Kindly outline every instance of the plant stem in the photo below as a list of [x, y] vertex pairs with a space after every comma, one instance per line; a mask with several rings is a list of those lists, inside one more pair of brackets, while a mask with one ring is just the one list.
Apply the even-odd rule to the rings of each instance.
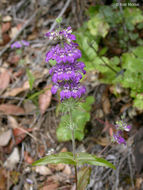
[[[75, 127], [73, 123], [71, 112], [72, 111], [69, 111], [70, 119], [70, 123], [72, 127], [71, 128], [72, 142], [72, 149], [74, 161], [76, 159], [75, 154], [76, 154], [76, 150], [75, 137]], [[78, 190], [77, 187], [77, 180], [78, 182], [77, 175], [77, 165], [74, 166], [75, 170], [75, 176], [76, 190]]]

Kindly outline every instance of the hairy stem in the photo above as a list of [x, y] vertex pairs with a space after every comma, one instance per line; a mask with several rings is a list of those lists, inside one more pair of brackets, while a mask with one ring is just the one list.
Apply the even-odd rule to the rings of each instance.
[[[75, 159], [76, 150], [75, 137], [75, 127], [73, 123], [71, 112], [72, 111], [69, 111], [70, 117], [71, 130], [72, 140], [72, 146], [73, 158]], [[77, 165], [74, 166], [75, 170], [75, 178], [76, 186], [76, 190], [78, 190], [77, 187]]]

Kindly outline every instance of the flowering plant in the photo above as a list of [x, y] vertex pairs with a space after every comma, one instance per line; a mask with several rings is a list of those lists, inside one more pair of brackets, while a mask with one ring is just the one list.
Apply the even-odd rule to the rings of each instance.
[[73, 109], [77, 109], [79, 99], [86, 93], [86, 88], [81, 83], [82, 76], [86, 74], [85, 68], [85, 64], [77, 60], [82, 56], [81, 52], [78, 48], [78, 44], [72, 41], [76, 40], [75, 34], [73, 36], [71, 26], [66, 29], [58, 29], [58, 30], [46, 33], [46, 37], [58, 43], [54, 46], [47, 52], [45, 61], [49, 64], [52, 59], [56, 63], [50, 70], [49, 72], [52, 77], [52, 81], [54, 84], [51, 90], [53, 95], [60, 91], [60, 99], [62, 103], [64, 108], [64, 112], [70, 117], [69, 122], [67, 125], [68, 130], [71, 132], [72, 145], [73, 149], [72, 153], [70, 152], [62, 152], [58, 154], [49, 155], [37, 161], [32, 164], [33, 166], [38, 165], [43, 165], [51, 163], [57, 164], [60, 163], [70, 164], [74, 165], [75, 171], [76, 190], [81, 190], [85, 189], [89, 181], [90, 174], [91, 172], [91, 168], [85, 167], [78, 171], [77, 168], [78, 165], [88, 164], [93, 165], [106, 166], [115, 169], [114, 165], [102, 158], [99, 158], [94, 155], [89, 154], [84, 152], [76, 152], [75, 139], [75, 129], [78, 127], [74, 120], [72, 113]]
[[[62, 103], [63, 107], [63, 111], [69, 118], [69, 122], [66, 123], [67, 130], [69, 130], [71, 134], [72, 144], [73, 149], [72, 153], [70, 152], [62, 152], [58, 154], [49, 155], [33, 163], [33, 166], [38, 165], [43, 165], [51, 163], [57, 164], [62, 163], [74, 165], [75, 171], [76, 190], [81, 190], [85, 189], [89, 181], [91, 171], [91, 167], [84, 167], [78, 171], [76, 166], [85, 164], [103, 166], [109, 167], [115, 169], [114, 165], [102, 158], [83, 152], [77, 152], [75, 144], [75, 131], [78, 127], [78, 126], [73, 116], [73, 110], [75, 110], [80, 106], [79, 101], [82, 96], [86, 93], [86, 88], [81, 83], [82, 76], [86, 74], [85, 68], [85, 64], [77, 59], [82, 57], [81, 52], [78, 48], [78, 44], [72, 41], [76, 40], [75, 34], [73, 36], [71, 27], [66, 28], [68, 29], [58, 30], [51, 32], [46, 33], [46, 36], [51, 40], [53, 40], [58, 43], [48, 51], [46, 55], [46, 62], [50, 63], [51, 60], [55, 61], [54, 66], [48, 71], [52, 77], [52, 81], [54, 84], [51, 90], [52, 94], [56, 94], [60, 90], [60, 99]], [[112, 139], [114, 143], [115, 142], [126, 145], [125, 139], [123, 137], [123, 131], [129, 131], [131, 128], [131, 126], [127, 125], [122, 118], [121, 120], [116, 122], [115, 128]], [[18, 41], [11, 45], [11, 48], [20, 48], [25, 46], [29, 46], [29, 42], [22, 40], [23, 41]]]

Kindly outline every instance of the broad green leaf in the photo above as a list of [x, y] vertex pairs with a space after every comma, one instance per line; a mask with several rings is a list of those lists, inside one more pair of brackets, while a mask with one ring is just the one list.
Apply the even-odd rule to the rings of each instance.
[[107, 34], [109, 30], [109, 26], [108, 23], [107, 23], [102, 15], [98, 13], [99, 14], [97, 14], [88, 21], [88, 26], [89, 30], [93, 36], [100, 36], [105, 37]]
[[35, 79], [35, 78], [29, 69], [26, 69], [26, 72], [27, 74], [30, 87], [31, 91], [32, 90]]
[[143, 46], [138, 46], [140, 47], [135, 47], [137, 48], [133, 49], [133, 53], [140, 58], [143, 58]]
[[129, 22], [135, 25], [135, 24], [143, 22], [143, 16], [142, 11], [138, 8], [134, 7], [128, 8], [130, 7], [126, 7], [124, 10], [124, 17], [126, 21], [126, 22], [130, 23]]
[[120, 61], [119, 57], [115, 56], [111, 58], [110, 61], [112, 65], [117, 65], [121, 62]]
[[87, 100], [81, 104], [80, 104], [83, 109], [89, 112], [91, 110], [91, 106], [94, 102], [95, 101], [93, 96], [89, 96], [85, 99]]
[[139, 37], [138, 33], [130, 33], [128, 34], [131, 40], [135, 40]]
[[[73, 121], [76, 126], [77, 126], [75, 130], [75, 139], [77, 139], [81, 141], [84, 137], [84, 128], [87, 121], [89, 121], [90, 117], [90, 114], [89, 113], [77, 110], [75, 110], [75, 112], [74, 110], [72, 114], [73, 118]], [[60, 124], [56, 131], [56, 136], [57, 134], [58, 141], [67, 141], [72, 139], [71, 136], [71, 131], [68, 127], [70, 119], [69, 115], [66, 115], [62, 116]]]
[[80, 152], [82, 153], [77, 153], [76, 156], [76, 160], [78, 165], [88, 164], [92, 165], [101, 166], [109, 167], [115, 169], [115, 166], [106, 160], [102, 158], [99, 158], [94, 155], [93, 155], [86, 153]]
[[74, 159], [73, 158], [73, 154], [70, 152], [61, 152], [61, 153], [53, 155], [49, 155], [36, 161], [31, 165], [33, 166], [37, 166], [51, 164], [57, 164], [61, 163], [68, 164], [76, 165], [76, 163]]
[[81, 168], [78, 172], [78, 180], [77, 189], [80, 190], [85, 190], [88, 184], [89, 184], [91, 172], [91, 168], [89, 167], [85, 167]]
[[[94, 101], [94, 98], [92, 96], [88, 96], [90, 97], [87, 97], [86, 101], [82, 103], [81, 102], [76, 105], [75, 104], [75, 108], [73, 108], [72, 114], [73, 122], [76, 127], [75, 132], [75, 139], [82, 140], [84, 137], [84, 129], [86, 124], [90, 119], [90, 114], [91, 106]], [[56, 131], [56, 133], [58, 141], [66, 141], [71, 140], [71, 130], [69, 129], [70, 119], [69, 115], [67, 114], [63, 116], [62, 115], [61, 120], [59, 126]], [[59, 109], [61, 109], [60, 107]], [[68, 105], [67, 106], [68, 108]]]
[[134, 106], [140, 109], [141, 110], [143, 110], [143, 94], [137, 94], [134, 100]]
[[99, 53], [99, 56], [102, 56], [107, 52], [108, 48], [109, 47], [105, 47], [101, 49]]

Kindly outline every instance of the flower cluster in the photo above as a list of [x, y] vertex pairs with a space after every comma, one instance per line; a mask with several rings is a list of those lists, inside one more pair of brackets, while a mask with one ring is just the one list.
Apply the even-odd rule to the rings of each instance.
[[46, 57], [46, 62], [49, 62], [50, 60], [54, 60], [56, 61], [56, 65], [55, 65], [51, 68], [49, 72], [52, 76], [52, 80], [54, 84], [51, 90], [53, 95], [54, 94], [56, 93], [58, 89], [62, 89], [61, 90], [60, 94], [61, 100], [72, 98], [80, 98], [82, 94], [84, 94], [86, 90], [84, 86], [81, 86], [80, 81], [82, 78], [82, 74], [84, 74], [87, 72], [84, 70], [85, 64], [82, 62], [76, 60], [81, 57], [81, 53], [78, 48], [78, 44], [75, 43], [71, 40], [76, 40], [76, 37], [72, 34], [71, 26], [66, 29], [61, 31], [49, 32], [45, 35], [50, 38], [48, 39], [55, 40], [59, 40], [60, 38], [61, 43], [51, 48], [51, 50], [47, 52]]
[[116, 128], [116, 132], [113, 133], [113, 139], [114, 143], [115, 141], [119, 144], [123, 144], [126, 145], [126, 141], [125, 140], [122, 136], [123, 136], [123, 131], [125, 131], [129, 132], [131, 128], [131, 126], [126, 124], [123, 120], [119, 120], [121, 121], [117, 121], [115, 127]]
[[76, 39], [75, 35], [71, 34], [72, 32], [72, 31], [71, 27], [68, 27], [67, 29], [59, 31], [58, 30], [51, 32], [46, 33], [46, 37], [47, 37], [51, 40], [65, 40], [70, 43], [73, 41], [71, 40], [76, 40]]
[[12, 44], [11, 47], [12, 48], [21, 48], [25, 46], [29, 46], [30, 45], [28, 41], [22, 40], [21, 41], [17, 41]]

